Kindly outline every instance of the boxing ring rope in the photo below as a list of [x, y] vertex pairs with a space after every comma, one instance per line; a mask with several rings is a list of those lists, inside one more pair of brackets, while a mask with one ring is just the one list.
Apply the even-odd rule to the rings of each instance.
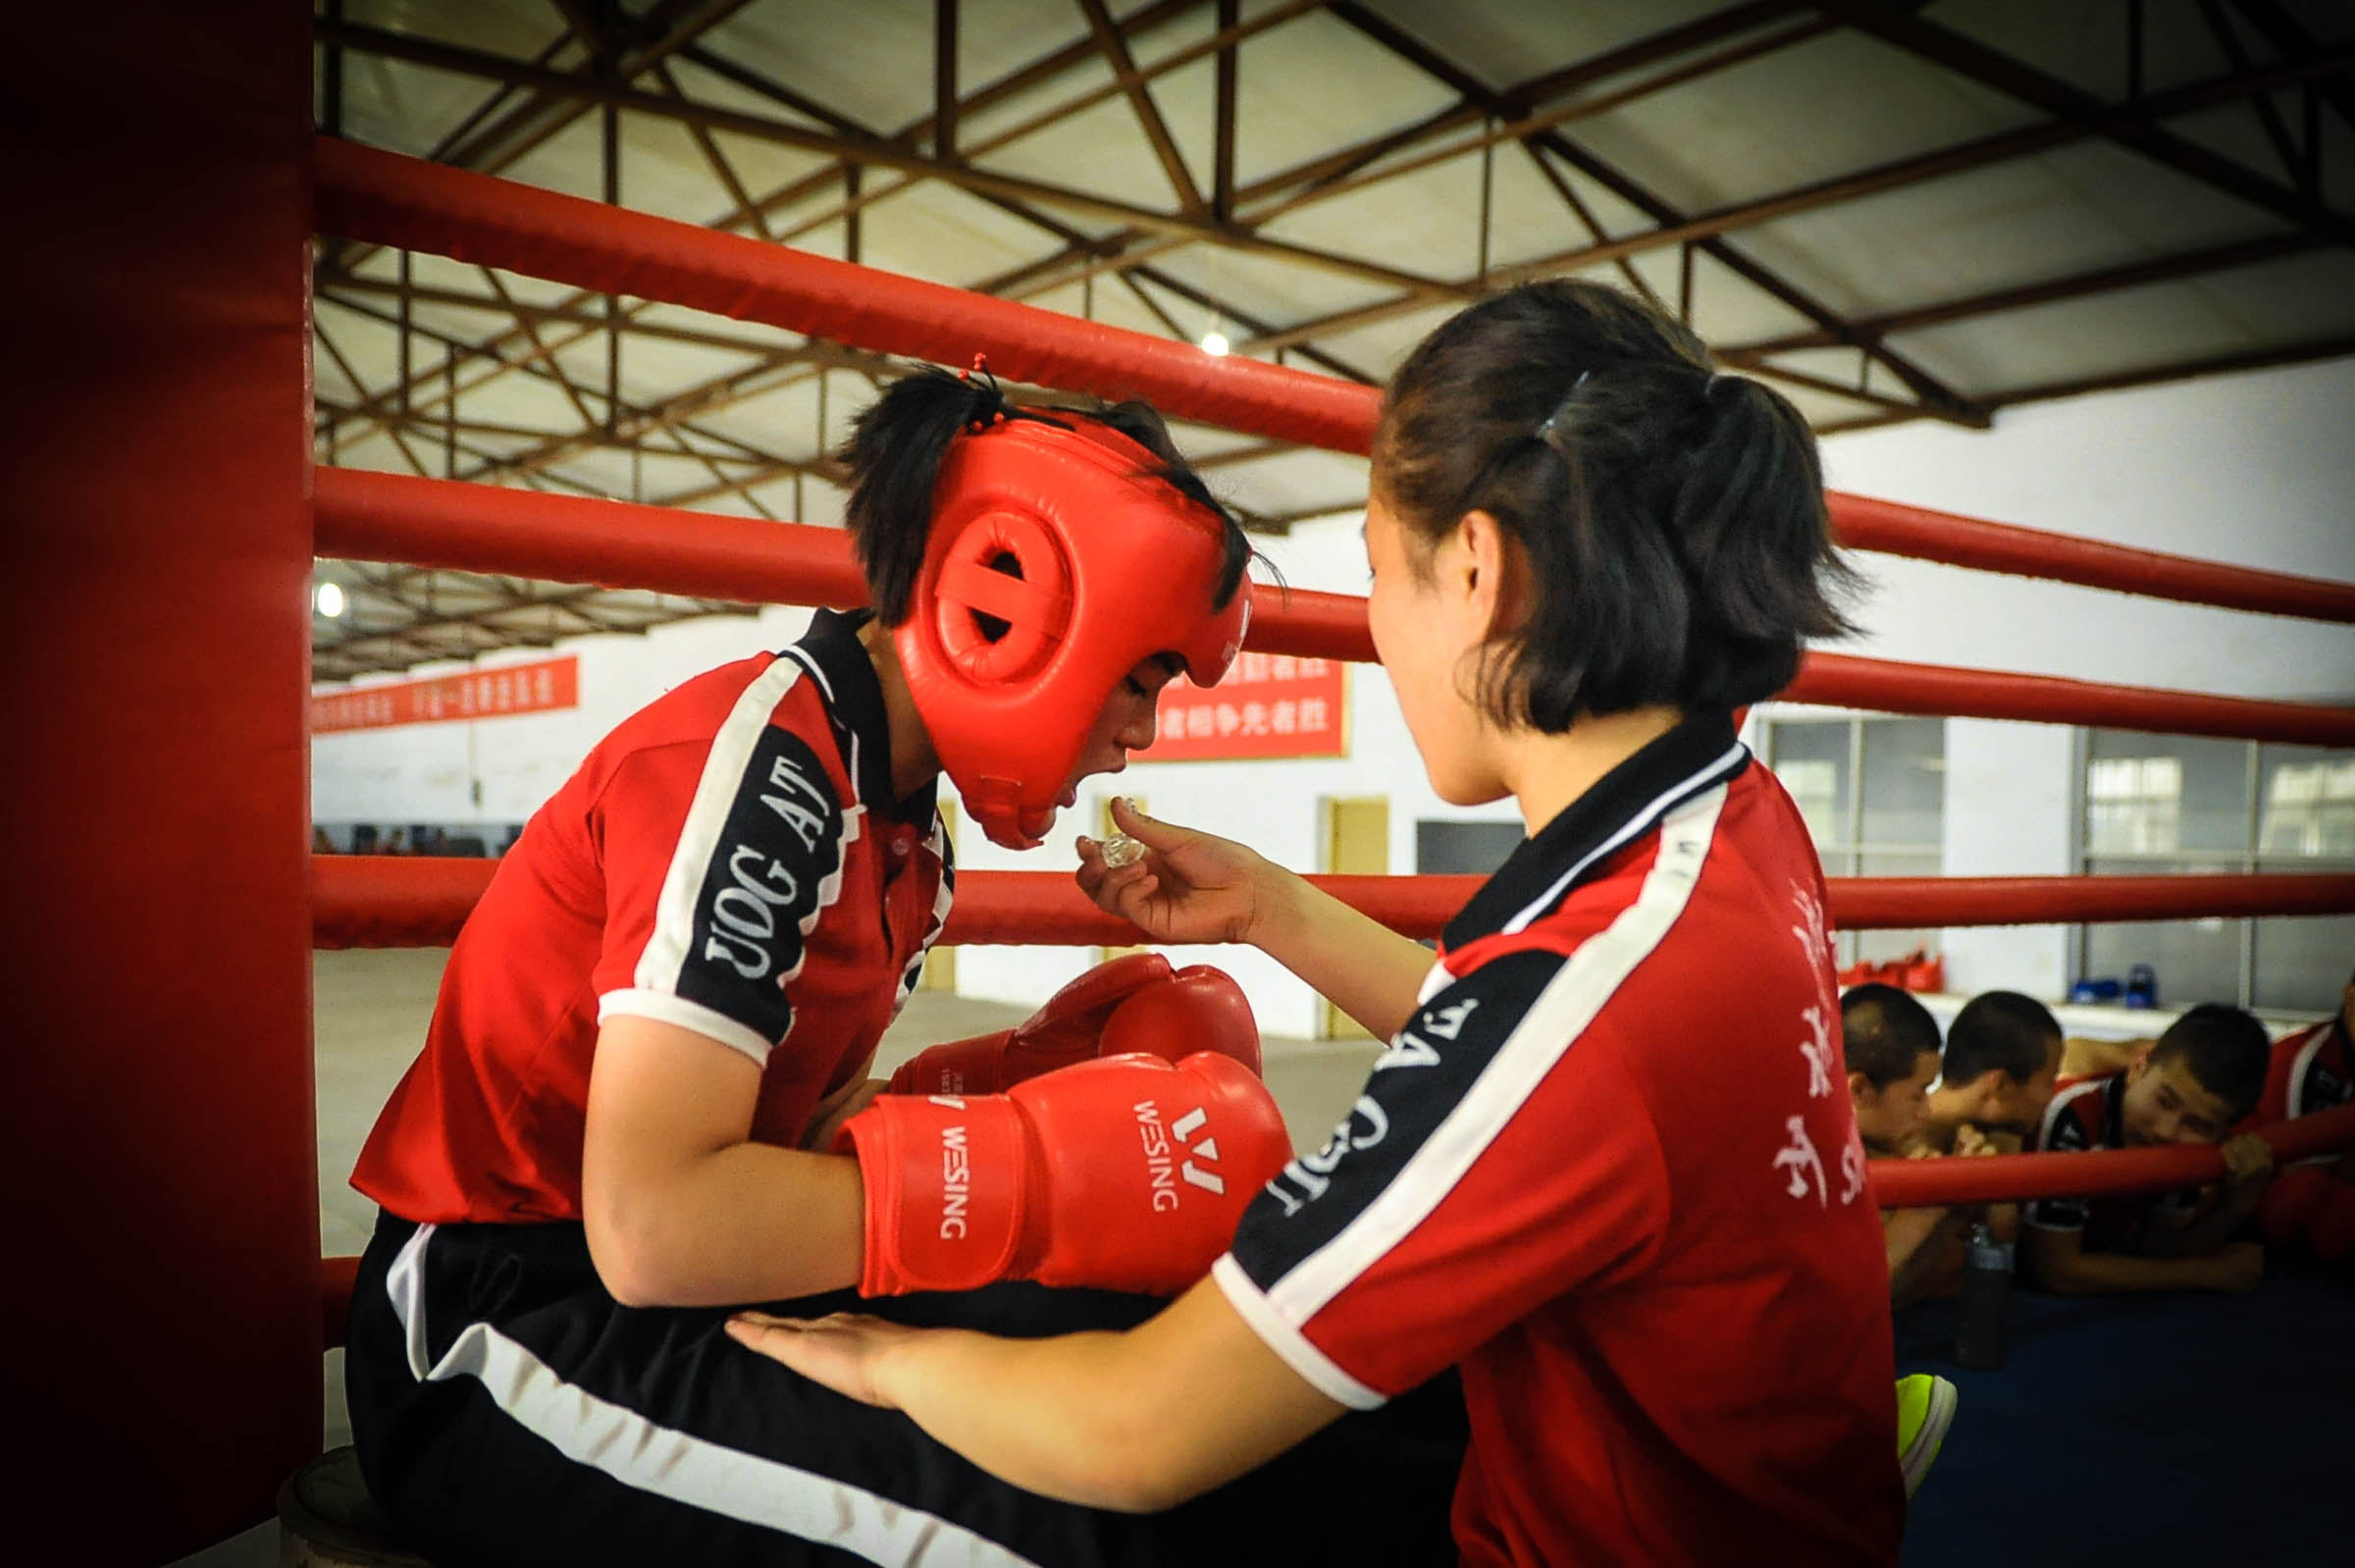
[[[323, 137], [312, 144], [319, 232], [442, 254], [607, 293], [648, 297], [911, 357], [960, 364], [980, 350], [1006, 378], [1107, 397], [1143, 396], [1177, 417], [1345, 452], [1367, 451], [1380, 399], [1375, 389], [1140, 334]], [[636, 588], [750, 602], [858, 605], [865, 593], [840, 531], [350, 470], [316, 471], [315, 547], [320, 554]], [[2355, 748], [2355, 710], [1809, 653], [1784, 700], [1880, 710], [2103, 726]], [[1835, 532], [1846, 547], [2200, 604], [2355, 624], [2355, 586], [2142, 550], [1836, 494], [1828, 497]], [[1842, 929], [2355, 913], [2355, 875], [2061, 878], [1867, 878], [1831, 881], [1829, 916]], [[1868, 1163], [1877, 1203], [1897, 1207], [2169, 1189], [2216, 1179], [2222, 1155], [2209, 1147]], [[496, 869], [496, 862], [336, 856], [312, 860], [313, 934], [317, 947], [439, 945], [450, 941]], [[1139, 934], [1057, 873], [971, 872], [962, 877], [944, 942], [1125, 944]], [[1270, 595], [1254, 618], [1248, 646], [1266, 652], [1371, 661], [1363, 599], [1293, 590]], [[1431, 936], [1463, 905], [1478, 877], [1311, 877], [1395, 930]], [[2355, 1144], [2355, 1106], [2262, 1130], [2283, 1162]], [[322, 1329], [340, 1344], [355, 1259], [321, 1262]]]
[[[1096, 324], [1070, 316], [329, 138], [312, 146], [319, 232], [496, 266], [596, 291], [648, 297], [888, 352], [961, 365], [982, 350], [1002, 376], [1106, 397], [1146, 396], [1169, 415], [1360, 455], [1369, 448], [1379, 402], [1378, 389], [1236, 356], [1208, 356], [1190, 344]], [[1840, 542], [1853, 548], [2215, 606], [2355, 623], [2355, 585], [2209, 562], [1835, 494], [1828, 500]]]
[[[2020, 1201], [2059, 1195], [2104, 1196], [2184, 1189], [2217, 1181], [2224, 1172], [2221, 1149], [2215, 1145], [2177, 1145], [2164, 1147], [1951, 1158], [1871, 1160], [1866, 1163], [1876, 1201], [1884, 1209]], [[2341, 1152], [2355, 1144], [2355, 1103], [2255, 1129], [2272, 1148], [2277, 1168], [2315, 1156]]]
[[[669, 508], [330, 467], [316, 472], [315, 545], [322, 554], [607, 584], [758, 602], [849, 605], [864, 602], [846, 535], [837, 529], [686, 513]], [[1933, 714], [2094, 725], [2331, 747], [2355, 747], [2355, 708], [2211, 696], [2040, 676], [1904, 663], [1810, 651], [1784, 701]], [[1247, 646], [1265, 652], [1373, 661], [1362, 597], [1294, 590], [1268, 593], [1255, 608]]]
[[[2225, 876], [1831, 878], [1828, 882], [1828, 922], [1842, 930], [2355, 914], [2355, 875], [2268, 873]], [[312, 858], [314, 943], [329, 949], [447, 946], [495, 874], [497, 862], [481, 859], [325, 855]], [[1092, 905], [1067, 872], [969, 870], [958, 876], [956, 899], [941, 940], [945, 944], [1124, 946], [1145, 939], [1132, 924]], [[1310, 875], [1306, 880], [1397, 932], [1418, 939], [1437, 936], [1484, 879], [1473, 875]]]

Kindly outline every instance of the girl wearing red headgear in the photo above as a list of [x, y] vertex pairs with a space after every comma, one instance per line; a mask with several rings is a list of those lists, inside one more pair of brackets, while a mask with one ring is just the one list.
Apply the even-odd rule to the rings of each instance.
[[1124, 813], [1146, 858], [1116, 867], [1083, 844], [1082, 885], [1162, 940], [1253, 942], [1391, 1043], [1329, 1144], [1287, 1165], [1258, 1195], [1212, 1276], [1135, 1331], [1027, 1342], [849, 1320], [740, 1319], [732, 1333], [860, 1399], [897, 1408], [991, 1472], [1050, 1495], [1118, 1508], [1156, 1509], [1194, 1495], [1451, 1365], [1460, 1366], [1473, 1436], [1454, 1500], [1454, 1550], [1467, 1564], [1894, 1563], [1902, 1517], [1882, 1235], [1837, 1063], [1838, 1019], [1818, 863], [1798, 810], [1736, 739], [1729, 713], [1789, 682], [1805, 637], [1843, 629], [1826, 591], [1838, 582], [1811, 438], [1797, 411], [1760, 383], [1715, 373], [1690, 332], [1608, 288], [1555, 282], [1498, 294], [1443, 324], [1397, 372], [1379, 425], [1367, 526], [1371, 633], [1437, 793], [1460, 805], [1513, 796], [1530, 837], [1445, 929], [1437, 959], [1237, 845]]
[[[1155, 1561], [1163, 1541], [1127, 1520], [1036, 1499], [974, 1473], [896, 1418], [861, 1410], [728, 1342], [719, 1307], [846, 1289], [883, 1297], [1022, 1281], [1148, 1292], [1116, 1296], [1010, 1285], [906, 1309], [935, 1321], [1035, 1331], [1134, 1321], [1209, 1266], [1251, 1189], [1290, 1154], [1281, 1120], [1256, 1076], [1257, 1032], [1230, 979], [1138, 955], [1082, 976], [1024, 1026], [924, 1052], [885, 1089], [865, 1072], [948, 913], [953, 875], [934, 794], [945, 770], [994, 838], [1033, 843], [1084, 775], [1114, 771], [1154, 737], [1157, 689], [1180, 672], [1214, 682], [1241, 640], [1248, 548], [1145, 406], [1016, 414], [991, 383], [931, 372], [899, 382], [863, 415], [842, 456], [856, 483], [847, 511], [875, 612], [818, 615], [801, 642], [691, 679], [622, 723], [530, 821], [452, 949], [425, 1050], [389, 1101], [352, 1177], [383, 1209], [354, 1292], [345, 1374], [355, 1438], [370, 1490], [407, 1540], [441, 1564], [913, 1561], [928, 1550], [973, 1561]], [[1149, 1110], [1165, 1143], [1221, 1151], [1204, 1181], [1154, 1185], [1139, 1137]]]

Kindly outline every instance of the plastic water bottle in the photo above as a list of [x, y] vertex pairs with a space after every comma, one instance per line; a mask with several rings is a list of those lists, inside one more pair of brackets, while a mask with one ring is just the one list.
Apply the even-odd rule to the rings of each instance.
[[2013, 1267], [2013, 1247], [1995, 1240], [1986, 1224], [1972, 1226], [1966, 1239], [1966, 1265], [1962, 1280], [1955, 1356], [1958, 1364], [1965, 1369], [1993, 1371], [2006, 1366], [2006, 1321], [2009, 1287]]

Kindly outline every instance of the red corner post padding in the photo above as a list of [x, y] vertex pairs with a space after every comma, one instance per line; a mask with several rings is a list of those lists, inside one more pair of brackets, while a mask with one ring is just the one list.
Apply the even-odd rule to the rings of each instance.
[[7, 1277], [0, 1334], [11, 1347], [8, 1560], [154, 1564], [204, 1549], [270, 1517], [278, 1485], [322, 1439], [317, 1202], [306, 886], [306, 687], [311, 561], [307, 154], [314, 93], [309, 0], [129, 1], [10, 8], [11, 362], [0, 404], [12, 444], [0, 563], [12, 590], [12, 647], [0, 687], [13, 737], [0, 826], [12, 996], [6, 1122]]

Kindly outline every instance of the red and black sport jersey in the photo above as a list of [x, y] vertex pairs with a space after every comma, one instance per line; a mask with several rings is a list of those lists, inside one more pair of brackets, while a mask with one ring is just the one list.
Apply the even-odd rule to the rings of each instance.
[[359, 1158], [351, 1182], [389, 1211], [412, 1221], [512, 1223], [578, 1219], [588, 1078], [602, 1018], [626, 1013], [678, 1024], [742, 1052], [763, 1068], [752, 1137], [790, 1146], [823, 1096], [863, 1071], [946, 919], [954, 873], [930, 787], [905, 802], [891, 797], [888, 729], [879, 682], [855, 634], [862, 618], [819, 611], [807, 636], [783, 652], [736, 661], [684, 683], [617, 726], [527, 824], [452, 947], [424, 1051], [392, 1094]]
[[[2175, 1223], [2189, 1218], [2197, 1206], [2197, 1189], [2155, 1197], [2144, 1194], [2053, 1197], [2030, 1201], [2020, 1209], [2022, 1223], [2039, 1229], [2081, 1232], [2084, 1251], [2110, 1251], [2132, 1233], [2148, 1214]], [[2040, 1125], [2027, 1144], [2026, 1152], [2056, 1152], [2124, 1148], [2122, 1110], [2126, 1079], [2123, 1070], [2078, 1078], [2061, 1078]]]
[[2268, 1079], [2255, 1111], [2234, 1131], [2245, 1131], [2260, 1126], [2325, 1111], [2355, 1101], [2355, 1051], [2351, 1051], [2347, 1031], [2335, 1017], [2274, 1041], [2271, 1051]]
[[1214, 1277], [1243, 1318], [1301, 1376], [1341, 1403], [1366, 1408], [1458, 1363], [1474, 1431], [1454, 1513], [1461, 1558], [1471, 1564], [1894, 1563], [1902, 1525], [1885, 1248], [1846, 1088], [1820, 868], [1798, 810], [1719, 716], [1692, 720], [1623, 763], [1523, 845], [1448, 927], [1417, 1012], [1377, 1062], [1357, 1103], [1321, 1152], [1292, 1161], [1254, 1201]]

